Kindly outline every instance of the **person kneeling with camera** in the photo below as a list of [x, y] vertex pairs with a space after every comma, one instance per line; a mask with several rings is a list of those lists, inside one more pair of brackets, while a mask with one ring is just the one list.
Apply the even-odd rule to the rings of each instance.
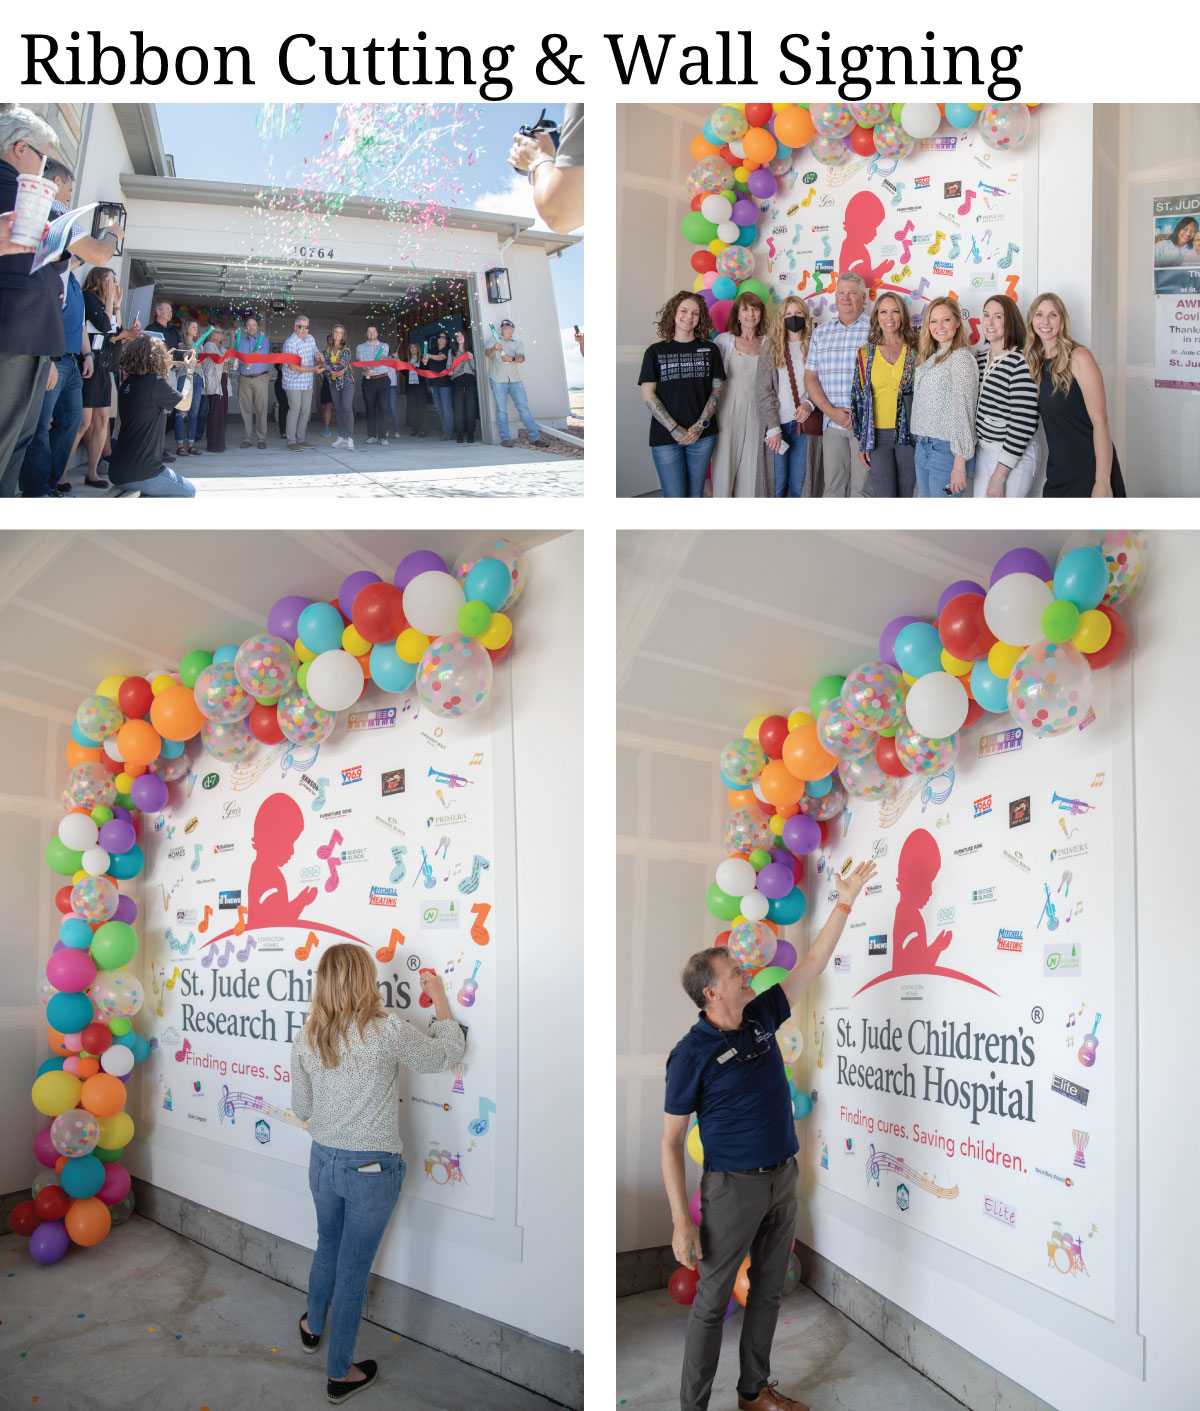
[[183, 392], [176, 391], [167, 380], [172, 370], [172, 354], [163, 340], [143, 334], [126, 345], [120, 359], [121, 383], [117, 396], [121, 430], [109, 463], [108, 478], [113, 485], [135, 489], [147, 497], [195, 497], [195, 485], [162, 463], [162, 418], [164, 412], [187, 412], [191, 406], [197, 357], [193, 348], [177, 359], [184, 372]]

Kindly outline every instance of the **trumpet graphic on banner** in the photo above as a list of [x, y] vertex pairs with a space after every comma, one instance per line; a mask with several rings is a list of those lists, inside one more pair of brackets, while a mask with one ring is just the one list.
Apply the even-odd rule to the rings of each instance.
[[458, 774], [444, 772], [431, 767], [428, 770], [427, 777], [435, 778], [439, 784], [454, 788], [462, 787], [472, 782], [469, 778]]
[[1083, 814], [1096, 808], [1096, 805], [1058, 795], [1056, 791], [1052, 794], [1052, 803], [1057, 805], [1060, 810], [1075, 815]]

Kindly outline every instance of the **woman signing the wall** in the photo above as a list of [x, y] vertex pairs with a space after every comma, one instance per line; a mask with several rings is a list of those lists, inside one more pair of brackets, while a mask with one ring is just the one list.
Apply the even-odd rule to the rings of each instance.
[[405, 1169], [398, 1127], [399, 1068], [429, 1073], [446, 1070], [465, 1053], [464, 1032], [452, 1018], [440, 976], [422, 971], [421, 988], [433, 1002], [434, 1018], [427, 1032], [385, 1010], [376, 985], [376, 968], [370, 952], [358, 945], [338, 944], [326, 951], [319, 963], [309, 1019], [291, 1047], [292, 1111], [307, 1122], [313, 1141], [309, 1167], [309, 1183], [317, 1213], [318, 1241], [310, 1274], [307, 1311], [298, 1324], [304, 1352], [317, 1352], [328, 1321], [327, 1398], [337, 1404], [373, 1383], [378, 1371], [375, 1361], [351, 1362], [371, 1266], [403, 1184]]

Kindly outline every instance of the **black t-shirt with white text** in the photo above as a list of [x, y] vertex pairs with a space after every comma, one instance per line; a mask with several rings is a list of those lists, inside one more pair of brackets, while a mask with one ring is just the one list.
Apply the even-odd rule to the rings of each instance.
[[120, 386], [117, 396], [120, 421], [119, 435], [109, 462], [108, 477], [112, 484], [124, 485], [153, 478], [163, 469], [163, 412], [172, 411], [182, 397], [165, 379], [150, 373], [127, 378]]
[[[655, 383], [657, 396], [671, 416], [685, 429], [694, 425], [699, 419], [712, 393], [714, 379], [724, 380], [725, 372], [720, 352], [715, 345], [697, 340], [686, 342], [671, 340], [656, 343], [645, 350], [638, 383]], [[675, 445], [674, 436], [659, 422], [652, 417], [649, 442], [651, 446]], [[703, 434], [710, 437], [718, 432], [715, 412]]]

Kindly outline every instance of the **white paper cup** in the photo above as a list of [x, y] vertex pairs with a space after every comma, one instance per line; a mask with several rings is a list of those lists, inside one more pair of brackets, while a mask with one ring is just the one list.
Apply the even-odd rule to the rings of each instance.
[[39, 244], [45, 229], [51, 205], [57, 190], [55, 184], [48, 179], [32, 174], [21, 174], [18, 178], [18, 189], [11, 238], [12, 242], [34, 248]]

